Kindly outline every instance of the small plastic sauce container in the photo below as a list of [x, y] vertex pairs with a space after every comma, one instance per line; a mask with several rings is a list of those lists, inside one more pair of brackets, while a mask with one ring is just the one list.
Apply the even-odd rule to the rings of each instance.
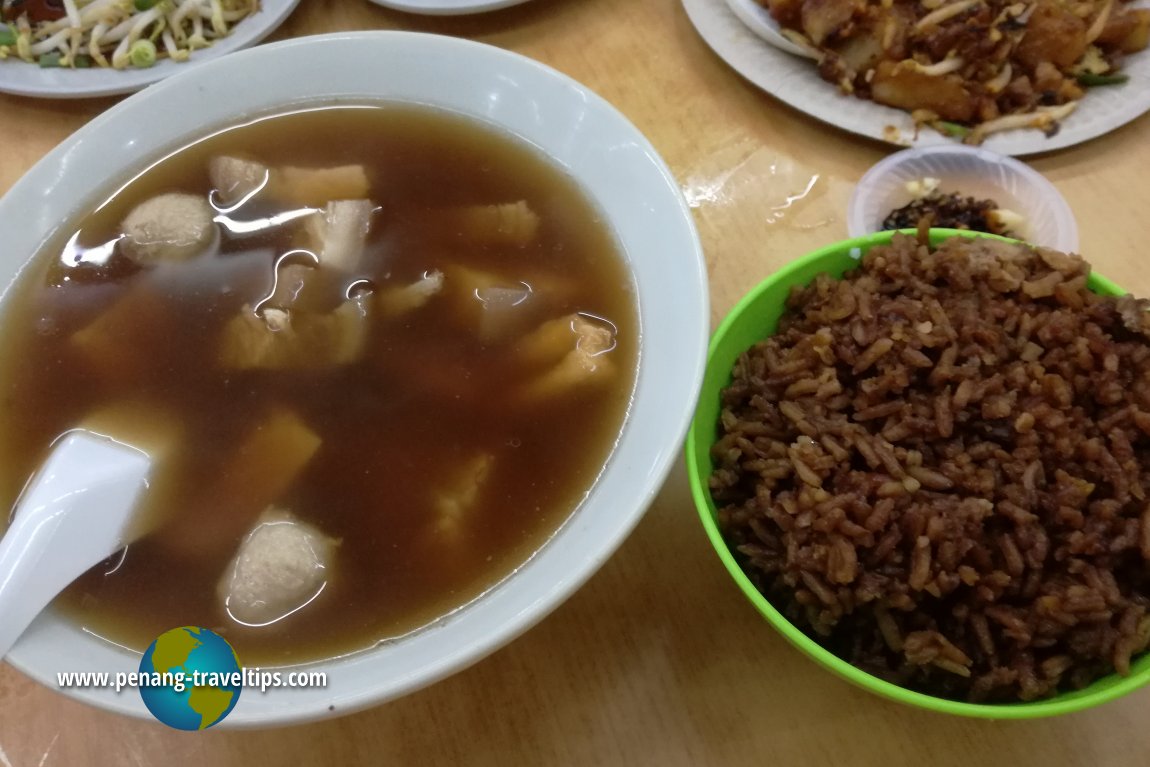
[[955, 144], [909, 149], [892, 154], [867, 171], [856, 186], [848, 207], [847, 223], [850, 237], [858, 237], [882, 230], [882, 223], [891, 212], [912, 202], [917, 197], [912, 187], [929, 179], [938, 179], [937, 192], [994, 201], [999, 209], [1008, 210], [1022, 217], [1022, 223], [1012, 226], [1010, 234], [1019, 239], [1065, 252], [1077, 252], [1079, 246], [1077, 224], [1068, 204], [1049, 180], [1020, 161], [979, 148]]

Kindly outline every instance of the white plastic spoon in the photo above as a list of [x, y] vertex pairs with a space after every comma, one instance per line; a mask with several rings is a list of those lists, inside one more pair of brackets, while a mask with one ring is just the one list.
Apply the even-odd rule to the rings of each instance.
[[47, 460], [26, 488], [17, 503], [10, 528], [0, 541], [0, 656], [1, 660], [39, 613], [73, 580], [138, 537], [140, 533], [131, 523], [140, 492], [147, 486], [150, 460], [145, 452], [90, 431], [71, 431], [57, 442]]

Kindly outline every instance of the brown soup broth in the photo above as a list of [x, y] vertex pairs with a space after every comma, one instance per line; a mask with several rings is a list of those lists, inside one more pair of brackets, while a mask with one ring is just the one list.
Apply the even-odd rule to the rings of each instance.
[[[246, 664], [298, 662], [360, 649], [416, 629], [476, 597], [529, 558], [565, 521], [592, 486], [619, 433], [633, 389], [639, 327], [631, 279], [610, 232], [574, 181], [531, 148], [470, 120], [420, 107], [345, 105], [270, 117], [221, 132], [172, 154], [135, 179], [41, 254], [10, 291], [4, 321], [0, 413], [0, 501], [11, 505], [56, 438], [95, 411], [114, 404], [163, 412], [179, 425], [181, 435], [167, 461], [169, 483], [156, 483], [146, 507], [164, 521], [157, 531], [81, 577], [56, 603], [84, 626], [120, 644], [142, 651], [159, 633], [180, 625], [200, 625], [223, 632]], [[267, 295], [277, 256], [297, 246], [297, 227], [284, 226], [241, 237], [224, 233], [211, 251], [188, 262], [141, 269], [117, 252], [102, 264], [64, 262], [117, 237], [123, 217], [139, 202], [165, 191], [209, 194], [208, 162], [223, 153], [249, 156], [273, 166], [365, 165], [376, 211], [361, 275], [375, 288], [409, 284], [428, 271], [460, 265], [498, 273], [534, 286], [531, 326], [577, 311], [608, 320], [617, 328], [614, 377], [608, 385], [580, 387], [540, 401], [522, 396], [527, 373], [515, 365], [516, 341], [481, 342], [452, 307], [450, 272], [444, 292], [416, 311], [396, 318], [372, 317], [365, 354], [351, 366], [305, 371], [227, 370], [218, 363], [220, 338], [226, 321]], [[271, 626], [250, 629], [227, 618], [216, 585], [260, 509], [237, 509], [213, 500], [213, 490], [230, 481], [244, 486], [252, 477], [231, 475], [236, 448], [273, 408], [288, 408], [322, 439], [322, 446], [275, 503], [339, 541], [326, 588], [311, 604]], [[476, 245], [436, 224], [446, 208], [525, 200], [541, 219], [535, 242], [522, 247]], [[450, 535], [437, 526], [432, 495], [478, 453], [491, 456], [491, 469], [473, 506]], [[134, 291], [140, 306], [102, 363], [77, 353], [72, 336]], [[282, 212], [257, 198], [229, 216], [246, 220]], [[347, 282], [323, 286], [336, 304]], [[263, 469], [259, 458], [244, 465], [253, 477]], [[76, 232], [77, 249], [63, 245]]]

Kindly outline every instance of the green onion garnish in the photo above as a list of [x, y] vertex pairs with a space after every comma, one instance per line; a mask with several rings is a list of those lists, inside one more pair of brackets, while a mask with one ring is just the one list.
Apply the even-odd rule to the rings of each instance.
[[1076, 76], [1078, 84], [1087, 87], [1104, 86], [1122, 84], [1126, 83], [1129, 79], [1128, 75], [1122, 74], [1105, 75], [1101, 74], [1083, 73]]

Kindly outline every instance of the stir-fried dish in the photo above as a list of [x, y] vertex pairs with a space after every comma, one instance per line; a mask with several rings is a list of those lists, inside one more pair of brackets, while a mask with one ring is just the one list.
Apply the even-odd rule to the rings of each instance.
[[1121, 73], [1123, 56], [1145, 49], [1150, 41], [1150, 10], [1133, 8], [1122, 0], [1038, 0], [1032, 3], [1003, 0], [757, 0], [768, 8], [788, 38], [805, 48], [818, 63], [820, 75], [845, 92], [910, 112], [918, 124], [925, 124], [975, 144], [994, 132], [1033, 127], [1051, 134], [1076, 107], [1088, 87], [1123, 84], [1127, 77]]
[[0, 60], [16, 58], [45, 67], [85, 68], [95, 66], [119, 69], [151, 67], [160, 57], [183, 62], [197, 49], [205, 48], [229, 34], [236, 24], [259, 9], [260, 0], [0, 0]]

